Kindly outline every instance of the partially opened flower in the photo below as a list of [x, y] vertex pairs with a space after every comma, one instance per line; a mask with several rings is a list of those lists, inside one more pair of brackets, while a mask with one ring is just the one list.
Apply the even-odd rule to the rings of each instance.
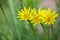
[[56, 22], [56, 17], [58, 16], [58, 12], [57, 14], [56, 11], [51, 12], [50, 8], [47, 9], [49, 10], [45, 10], [45, 13], [42, 13], [43, 20], [42, 21], [46, 23], [44, 24], [54, 24], [55, 20]]
[[21, 19], [19, 20], [30, 20], [32, 15], [30, 11], [32, 10], [30, 8], [28, 9], [24, 7], [24, 9], [20, 11], [19, 10], [18, 17], [19, 18]]

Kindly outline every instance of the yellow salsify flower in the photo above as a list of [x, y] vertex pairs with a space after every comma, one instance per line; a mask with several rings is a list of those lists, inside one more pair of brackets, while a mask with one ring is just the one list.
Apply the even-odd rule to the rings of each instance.
[[19, 10], [18, 17], [19, 18], [21, 19], [19, 20], [30, 20], [32, 15], [31, 13], [31, 9], [29, 7], [29, 9], [24, 7], [24, 9], [20, 11]]
[[49, 10], [45, 10], [45, 8], [42, 12], [42, 18], [43, 20], [41, 21], [46, 23], [44, 24], [54, 24], [55, 20], [56, 22], [56, 18], [58, 15], [59, 14], [55, 11], [51, 12], [50, 8], [47, 9]]
[[40, 12], [40, 8], [37, 13], [35, 8], [31, 10], [32, 14], [31, 24], [32, 22], [34, 25], [39, 24], [41, 23]]
[[[49, 10], [44, 9], [40, 9], [39, 8], [38, 13], [34, 7], [34, 9], [26, 8], [24, 6], [24, 9], [20, 11], [19, 10], [18, 17], [19, 18], [21, 19], [19, 20], [30, 20], [32, 24], [33, 22], [34, 25], [39, 24], [42, 22], [44, 22], [46, 24], [54, 24], [55, 20], [56, 22], [56, 18], [58, 15], [59, 14], [55, 11], [51, 12], [50, 8], [47, 9]], [[27, 23], [28, 23], [28, 22], [27, 21]]]

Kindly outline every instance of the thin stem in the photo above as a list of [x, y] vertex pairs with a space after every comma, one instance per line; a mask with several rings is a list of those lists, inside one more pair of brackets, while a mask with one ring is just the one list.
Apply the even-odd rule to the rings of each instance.
[[41, 25], [43, 29], [44, 33], [45, 31], [45, 29], [43, 24], [41, 22]]
[[48, 40], [50, 40], [50, 25], [48, 28]]
[[[47, 36], [46, 30], [46, 26], [44, 24], [40, 23], [44, 32], [46, 38], [47, 37], [46, 34]], [[47, 39], [49, 40], [49, 29], [48, 32], [48, 38]]]
[[24, 6], [23, 7], [23, 2], [22, 1], [24, 0], [20, 0], [21, 8], [21, 10]]
[[54, 36], [54, 29], [52, 24], [51, 27], [51, 32], [52, 30], [53, 39], [51, 40], [56, 40]]
[[28, 21], [32, 30], [34, 34], [35, 40], [36, 40], [36, 33], [31, 23], [29, 22], [31, 21]]
[[[19, 9], [23, 9], [23, 5], [22, 1], [24, 0], [19, 0], [20, 2], [21, 8]], [[21, 40], [25, 40], [23, 38], [23, 27], [22, 29]], [[23, 24], [25, 23], [21, 23]], [[23, 25], [23, 26], [24, 26], [25, 25]]]
[[[6, 15], [2, 6], [2, 4], [0, 4], [0, 7], [2, 11], [4, 16], [5, 16], [6, 21], [7, 25], [8, 23]], [[0, 34], [6, 38], [8, 40], [9, 40], [7, 37], [7, 36], [0, 32]]]
[[2, 6], [2, 4], [0, 4], [0, 7], [2, 11], [4, 16], [5, 16], [6, 21], [7, 23], [7, 18]]

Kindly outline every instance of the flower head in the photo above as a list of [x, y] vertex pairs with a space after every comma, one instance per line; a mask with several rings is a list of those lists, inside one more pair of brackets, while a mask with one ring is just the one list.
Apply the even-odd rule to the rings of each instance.
[[43, 20], [42, 21], [46, 23], [44, 24], [55, 24], [53, 23], [57, 20], [55, 20], [58, 15], [56, 12], [56, 11], [51, 12], [51, 11], [49, 7], [47, 11], [46, 9], [44, 13], [42, 13], [42, 16]]
[[39, 8], [38, 12], [39, 13], [37, 13], [35, 8], [31, 10], [32, 12], [32, 17], [31, 21], [32, 19], [31, 23], [35, 24], [33, 25], [40, 24], [41, 23], [40, 12], [39, 14], [40, 10]]
[[21, 19], [19, 20], [30, 20], [32, 15], [30, 11], [31, 11], [30, 8], [28, 9], [24, 7], [24, 9], [20, 11], [19, 10], [18, 17], [19, 18]]

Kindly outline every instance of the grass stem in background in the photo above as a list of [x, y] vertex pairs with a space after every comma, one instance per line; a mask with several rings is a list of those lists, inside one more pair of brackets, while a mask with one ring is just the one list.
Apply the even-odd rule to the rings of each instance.
[[21, 9], [24, 8], [22, 0], [20, 0], [21, 8]]
[[2, 4], [0, 4], [0, 7], [2, 11], [4, 16], [5, 16], [6, 21], [7, 23], [7, 18], [2, 6]]

